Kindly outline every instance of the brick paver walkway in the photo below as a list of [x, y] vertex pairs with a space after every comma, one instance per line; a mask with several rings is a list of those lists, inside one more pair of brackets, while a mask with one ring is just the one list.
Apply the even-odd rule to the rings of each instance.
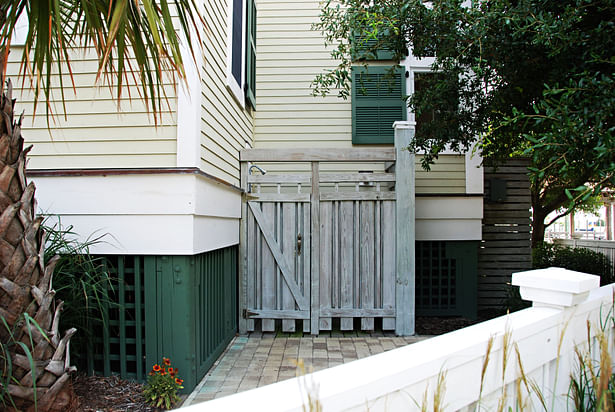
[[303, 361], [307, 373], [335, 366], [416, 342], [428, 336], [399, 337], [382, 335], [368, 335], [329, 337], [282, 337], [271, 334], [253, 334], [249, 337], [243, 336], [235, 338], [224, 353], [200, 383], [184, 402], [184, 406], [210, 400], [295, 377], [297, 373], [297, 360]]

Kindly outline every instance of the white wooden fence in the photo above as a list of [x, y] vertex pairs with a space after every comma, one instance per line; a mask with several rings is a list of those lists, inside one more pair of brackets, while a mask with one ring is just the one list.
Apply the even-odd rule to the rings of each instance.
[[[425, 403], [431, 411], [436, 397], [445, 411], [495, 411], [500, 401], [516, 410], [517, 400], [533, 404], [526, 410], [543, 410], [533, 389], [520, 380], [521, 372], [539, 388], [549, 411], [573, 410], [568, 404], [569, 377], [576, 369], [575, 347], [586, 350], [589, 335], [594, 356], [599, 354], [595, 336], [613, 304], [614, 284], [598, 288], [599, 279], [595, 276], [554, 268], [513, 274], [513, 283], [521, 286], [522, 297], [535, 301], [533, 307], [444, 335], [432, 338], [401, 348], [293, 379], [185, 408], [186, 412], [251, 410], [284, 411], [311, 410], [308, 405], [308, 395], [320, 402], [324, 411], [383, 411], [418, 410]], [[609, 343], [613, 340], [613, 321], [606, 322]], [[588, 334], [587, 323], [593, 326]], [[612, 342], [610, 352], [613, 357]]]

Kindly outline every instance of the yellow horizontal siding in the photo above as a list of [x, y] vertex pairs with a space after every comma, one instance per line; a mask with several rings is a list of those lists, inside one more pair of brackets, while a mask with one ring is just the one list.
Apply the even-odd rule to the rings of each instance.
[[312, 24], [318, 22], [320, 9], [318, 0], [279, 1], [256, 0], [258, 13], [257, 46], [257, 106], [254, 129], [255, 147], [269, 148], [320, 147], [351, 147], [351, 110], [350, 101], [341, 100], [334, 95], [323, 98], [312, 96], [311, 81], [326, 68], [335, 68], [336, 62], [331, 59], [320, 32], [311, 30]]
[[[154, 165], [175, 164], [176, 153], [161, 153], [157, 154], [143, 153], [142, 149], [138, 155], [134, 153], [120, 153], [104, 154], [96, 153], [87, 155], [83, 154], [49, 154], [41, 155], [36, 153], [36, 146], [29, 157], [28, 169], [32, 170], [39, 169], [77, 169], [100, 168], [140, 168], [163, 167]], [[36, 160], [36, 167], [31, 166]]]
[[[272, 149], [309, 147], [314, 148], [352, 148], [351, 102], [337, 97], [335, 89], [328, 97], [313, 96], [311, 84], [317, 75], [335, 67], [337, 63], [329, 57], [332, 46], [325, 47], [322, 33], [311, 29], [312, 24], [319, 22], [320, 4], [318, 0], [277, 1], [273, 0], [256, 0], [258, 12], [257, 57], [257, 107], [254, 124], [255, 147]], [[428, 173], [420, 167], [420, 156], [417, 156], [416, 175], [416, 193], [465, 193], [465, 156], [442, 155]], [[379, 172], [384, 170], [384, 163], [362, 164], [324, 164], [320, 165], [322, 171], [347, 171], [368, 170]], [[266, 164], [270, 171], [276, 173], [309, 172], [309, 164]]]
[[14, 96], [17, 100], [16, 112], [25, 112], [22, 131], [26, 144], [34, 144], [33, 149], [30, 153], [29, 168], [34, 169], [115, 168], [148, 167], [176, 167], [176, 93], [168, 78], [164, 87], [167, 99], [162, 102], [162, 114], [157, 127], [144, 102], [139, 99], [139, 92], [131, 74], [124, 82], [130, 87], [122, 92], [123, 101], [117, 104], [115, 81], [110, 87], [104, 82], [96, 83], [98, 64], [94, 55], [78, 52], [73, 54], [71, 63], [72, 79], [67, 70], [62, 77], [65, 103], [61, 102], [60, 76], [54, 75], [52, 83], [50, 109], [54, 116], [48, 120], [46, 114], [47, 106], [43, 95], [39, 100], [36, 116], [32, 115], [34, 96], [29, 87], [30, 81], [18, 76], [22, 49], [16, 47], [9, 56], [8, 74], [15, 87]]
[[209, 2], [204, 15], [206, 29], [204, 44], [204, 64], [202, 68], [201, 129], [201, 163], [200, 167], [203, 171], [233, 184], [239, 185], [239, 151], [247, 146], [252, 146], [253, 136], [253, 118], [250, 112], [238, 104], [227, 87], [227, 70], [228, 24], [229, 0], [214, 0]]
[[465, 193], [465, 156], [461, 155], [440, 155], [435, 164], [431, 166], [430, 171], [425, 171], [420, 164], [422, 156], [417, 155], [415, 164], [416, 172], [416, 194], [443, 193], [456, 193], [461, 194]]

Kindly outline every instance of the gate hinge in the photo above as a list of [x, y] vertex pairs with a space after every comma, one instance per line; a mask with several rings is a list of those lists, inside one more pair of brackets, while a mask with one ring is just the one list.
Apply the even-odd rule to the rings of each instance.
[[247, 309], [243, 309], [242, 313], [242, 317], [245, 319], [248, 319], [252, 317], [257, 315], [258, 314], [254, 312]]
[[245, 192], [245, 190], [242, 194], [242, 197], [244, 201], [249, 201], [259, 199], [259, 196], [256, 196], [250, 193], [251, 192]]

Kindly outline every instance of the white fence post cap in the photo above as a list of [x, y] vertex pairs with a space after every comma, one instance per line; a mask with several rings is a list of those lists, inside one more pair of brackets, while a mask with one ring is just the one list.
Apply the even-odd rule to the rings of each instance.
[[576, 305], [580, 303], [586, 299], [590, 291], [600, 286], [600, 277], [598, 276], [574, 271], [561, 268], [551, 267], [553, 268], [531, 270], [524, 272], [513, 273], [512, 278], [512, 284], [520, 287], [520, 292], [522, 299], [532, 301], [534, 306], [547, 306], [568, 307]]
[[412, 121], [395, 121], [392, 126], [395, 129], [414, 129], [416, 125], [416, 122]]

